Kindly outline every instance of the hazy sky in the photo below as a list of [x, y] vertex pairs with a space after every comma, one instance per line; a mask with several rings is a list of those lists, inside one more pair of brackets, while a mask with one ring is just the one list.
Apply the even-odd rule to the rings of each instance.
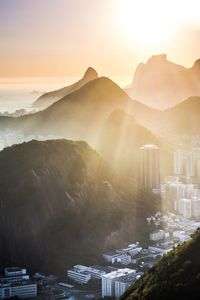
[[159, 0], [0, 0], [0, 77], [51, 76], [79, 76], [89, 66], [93, 66], [101, 75], [114, 76], [132, 76], [136, 66], [141, 61], [146, 61], [151, 54], [167, 53], [169, 59], [190, 67], [196, 59], [200, 57], [200, 19], [200, 1]]

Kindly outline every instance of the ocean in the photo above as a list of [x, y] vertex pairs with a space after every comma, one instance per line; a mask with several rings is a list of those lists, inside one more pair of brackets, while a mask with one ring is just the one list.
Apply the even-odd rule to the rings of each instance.
[[[32, 109], [31, 106], [34, 101], [41, 95], [46, 92], [47, 92], [67, 86], [75, 82], [81, 78], [79, 77], [60, 77], [36, 78], [32, 77], [30, 78], [0, 78], [0, 112], [8, 112], [10, 113], [15, 111], [18, 109], [25, 109], [28, 111]], [[112, 79], [122, 87], [126, 85], [126, 84], [130, 82], [130, 78], [124, 77], [116, 77]]]

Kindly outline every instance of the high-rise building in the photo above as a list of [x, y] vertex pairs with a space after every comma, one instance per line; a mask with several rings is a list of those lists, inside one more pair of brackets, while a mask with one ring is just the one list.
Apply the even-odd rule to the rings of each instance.
[[145, 145], [140, 148], [140, 185], [146, 189], [155, 189], [159, 188], [160, 182], [160, 174], [159, 153], [159, 149], [157, 146], [153, 145]]
[[197, 218], [199, 218], [200, 216], [200, 198], [198, 197], [193, 197], [192, 200], [192, 217]]
[[[131, 274], [135, 274], [136, 272], [137, 271], [132, 269], [126, 268], [122, 269], [119, 269], [108, 274], [102, 276], [102, 298], [107, 297], [118, 297], [120, 293], [118, 289], [118, 287], [115, 287], [115, 283], [118, 279], [127, 276], [125, 277], [129, 277]], [[116, 296], [115, 288], [117, 288], [117, 294]]]
[[190, 152], [186, 154], [186, 177], [193, 177], [196, 175], [195, 168], [196, 170], [195, 166], [195, 162], [196, 162], [194, 153], [192, 152]]
[[180, 199], [178, 203], [178, 212], [186, 218], [191, 218], [192, 214], [192, 203], [191, 199], [186, 199], [182, 198], [184, 199]]
[[184, 153], [181, 151], [178, 151], [174, 152], [174, 174], [177, 176], [183, 175], [184, 169]]

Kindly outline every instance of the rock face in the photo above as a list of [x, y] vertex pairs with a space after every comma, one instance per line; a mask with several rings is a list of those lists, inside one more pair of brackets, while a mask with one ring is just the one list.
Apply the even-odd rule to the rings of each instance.
[[185, 299], [190, 300], [199, 300], [200, 287], [199, 283], [200, 277], [200, 261], [199, 257], [200, 239], [200, 234], [199, 229], [194, 235], [192, 240], [179, 246], [168, 254], [163, 257], [157, 264], [157, 265], [150, 270], [129, 289], [122, 298], [122, 300], [157, 300], [161, 299], [166, 300], [172, 299], [179, 300]]
[[41, 109], [45, 109], [46, 108], [55, 102], [73, 92], [77, 90], [83, 86], [90, 81], [95, 79], [98, 78], [98, 75], [95, 69], [89, 67], [86, 71], [83, 77], [77, 82], [69, 86], [53, 91], [46, 93], [41, 96], [33, 103], [33, 107]]
[[161, 55], [154, 55], [148, 60], [146, 64], [140, 63], [137, 68], [132, 82], [128, 88], [126, 88], [126, 91], [131, 98], [137, 99], [148, 105], [161, 109], [167, 108], [176, 104], [191, 96], [200, 95], [200, 81], [199, 83], [200, 73], [199, 60], [196, 61], [192, 67], [188, 69], [180, 65], [178, 65], [167, 60], [166, 53]]

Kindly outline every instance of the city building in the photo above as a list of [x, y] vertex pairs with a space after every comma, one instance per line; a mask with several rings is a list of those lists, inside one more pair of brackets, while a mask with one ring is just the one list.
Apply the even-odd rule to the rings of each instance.
[[115, 285], [115, 298], [119, 299], [126, 291], [131, 285], [135, 283], [135, 281], [139, 279], [143, 274], [142, 272], [132, 274], [123, 276], [117, 279], [116, 278]]
[[183, 175], [184, 171], [184, 153], [181, 151], [175, 151], [174, 154], [174, 173], [176, 176], [180, 176]]
[[123, 248], [122, 251], [124, 253], [131, 255], [131, 257], [133, 257], [142, 251], [142, 248], [138, 242], [137, 243], [128, 245], [128, 247], [127, 248]]
[[103, 276], [102, 279], [102, 298], [107, 297], [116, 297], [115, 292], [115, 281], [124, 276], [127, 276], [131, 274], [135, 274], [136, 272], [136, 271], [132, 269], [125, 268], [123, 269], [119, 269]]
[[145, 145], [140, 148], [140, 183], [141, 187], [145, 188], [146, 189], [158, 189], [160, 185], [160, 174], [159, 153], [159, 149], [157, 146], [153, 145]]
[[183, 215], [186, 218], [191, 218], [192, 214], [192, 203], [191, 199], [183, 198], [184, 199], [180, 199], [178, 203], [178, 210], [179, 214]]
[[2, 279], [5, 279], [7, 282], [15, 284], [22, 281], [23, 280], [29, 280], [29, 275], [27, 274], [27, 270], [25, 268], [13, 267], [8, 267], [4, 269], [5, 278], [4, 276]]
[[158, 241], [164, 239], [165, 237], [165, 231], [163, 230], [156, 230], [150, 233], [150, 240], [154, 241]]
[[80, 284], [87, 284], [91, 279], [92, 278], [91, 275], [88, 270], [89, 268], [85, 266], [79, 265], [77, 265], [72, 268], [74, 269], [67, 270], [67, 276], [75, 281]]
[[192, 217], [196, 218], [200, 218], [200, 197], [193, 197], [192, 200], [192, 213], [191, 211]]
[[37, 297], [37, 284], [31, 282], [27, 280], [20, 283], [15, 284], [6, 282], [7, 281], [0, 280], [0, 299], [5, 299], [13, 297], [19, 297], [20, 299], [31, 298]]
[[105, 253], [104, 252], [103, 257], [106, 261], [110, 263], [114, 263], [115, 262], [117, 257], [119, 256], [119, 252], [115, 251], [112, 251], [110, 252]]
[[29, 276], [25, 268], [13, 267], [9, 267], [4, 269], [4, 272], [5, 276], [1, 278], [0, 279], [0, 299], [5, 299], [16, 296], [20, 298], [20, 299], [25, 298], [32, 298], [37, 296], [37, 284], [32, 282], [29, 280]]
[[120, 251], [111, 252], [104, 254], [103, 255], [104, 259], [108, 262], [113, 263], [111, 264], [116, 263], [120, 263], [124, 265], [127, 265], [131, 263], [131, 255], [124, 253], [126, 252], [122, 250], [118, 250]]

